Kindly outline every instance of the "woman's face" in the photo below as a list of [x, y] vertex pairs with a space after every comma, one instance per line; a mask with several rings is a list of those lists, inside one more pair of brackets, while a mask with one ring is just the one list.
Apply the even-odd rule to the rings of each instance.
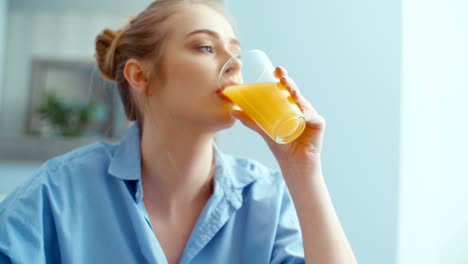
[[216, 91], [219, 87], [217, 83], [218, 75], [225, 62], [230, 58], [240, 53], [240, 46], [234, 35], [232, 27], [225, 17], [210, 7], [203, 5], [193, 5], [182, 9], [168, 19], [168, 35], [164, 45], [163, 62], [163, 83], [154, 82], [152, 88], [154, 93], [150, 100], [151, 115], [159, 122], [161, 117], [170, 118], [171, 121], [181, 122], [198, 126], [211, 130], [219, 130], [233, 125], [235, 120], [230, 114], [233, 104], [221, 98]]

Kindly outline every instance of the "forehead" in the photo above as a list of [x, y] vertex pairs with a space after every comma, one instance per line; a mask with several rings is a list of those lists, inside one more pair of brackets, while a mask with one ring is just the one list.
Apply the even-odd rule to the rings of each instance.
[[211, 7], [200, 4], [194, 4], [182, 8], [169, 18], [169, 31], [174, 38], [183, 38], [195, 30], [206, 29], [216, 32], [224, 39], [235, 38], [232, 26], [226, 18], [226, 17]]

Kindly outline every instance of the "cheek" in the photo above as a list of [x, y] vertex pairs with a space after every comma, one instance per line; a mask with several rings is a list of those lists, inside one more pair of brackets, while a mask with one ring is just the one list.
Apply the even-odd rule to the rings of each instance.
[[165, 79], [166, 81], [162, 91], [163, 99], [168, 102], [174, 107], [184, 111], [190, 110], [190, 109], [207, 103], [216, 91], [216, 65], [211, 65], [207, 62], [203, 63], [187, 59], [182, 62], [180, 61], [173, 61], [167, 65]]
[[[212, 58], [207, 55], [195, 55], [188, 52], [186, 53], [182, 52], [178, 58], [171, 61], [171, 64], [169, 65], [167, 74], [174, 85], [180, 85], [182, 89], [193, 90], [200, 93], [204, 90], [216, 89], [216, 87], [208, 87], [211, 86], [216, 86], [217, 66], [213, 58]], [[186, 92], [190, 93], [192, 92], [188, 91]]]

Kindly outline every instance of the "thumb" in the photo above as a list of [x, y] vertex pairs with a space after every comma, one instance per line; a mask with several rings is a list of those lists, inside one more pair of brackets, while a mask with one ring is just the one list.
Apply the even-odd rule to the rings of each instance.
[[254, 120], [253, 120], [244, 112], [240, 110], [233, 110], [232, 113], [233, 116], [240, 121], [241, 121], [241, 123], [250, 129], [256, 132], [265, 138], [266, 136], [268, 139], [268, 135], [256, 124]]

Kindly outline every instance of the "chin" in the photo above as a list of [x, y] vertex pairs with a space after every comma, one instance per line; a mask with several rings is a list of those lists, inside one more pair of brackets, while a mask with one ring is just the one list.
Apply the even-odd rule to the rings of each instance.
[[213, 128], [217, 131], [219, 131], [230, 128], [236, 123], [237, 119], [233, 116], [232, 116], [230, 111], [226, 111], [222, 113], [210, 120], [213, 120], [213, 122], [211, 122]]
[[[219, 131], [230, 128], [236, 123], [237, 119], [231, 114], [233, 110], [234, 105], [232, 103], [224, 101], [218, 101], [216, 107], [212, 108], [199, 116], [204, 116], [203, 121], [205, 127], [215, 131]], [[221, 102], [221, 104], [218, 103]]]
[[222, 119], [219, 123], [221, 127], [221, 129], [226, 129], [232, 127], [236, 123], [237, 119], [233, 116], [232, 116], [230, 112], [226, 114], [225, 114], [223, 118]]
[[225, 129], [233, 127], [236, 122], [237, 122], [237, 119], [235, 117], [231, 116], [230, 121], [226, 126]]

